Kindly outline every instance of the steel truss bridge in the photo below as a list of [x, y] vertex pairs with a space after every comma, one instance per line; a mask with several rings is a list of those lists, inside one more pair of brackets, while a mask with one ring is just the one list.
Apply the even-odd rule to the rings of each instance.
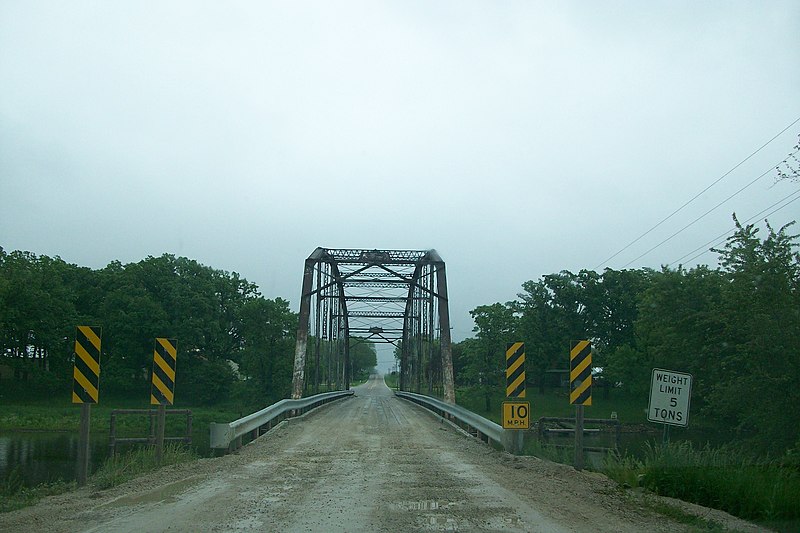
[[337, 249], [317, 248], [305, 261], [294, 365], [292, 398], [301, 398], [307, 393], [318, 393], [323, 383], [328, 390], [348, 390], [352, 376], [351, 349], [359, 343], [367, 342], [392, 344], [399, 361], [399, 386], [401, 390], [440, 396], [448, 403], [455, 404], [449, 315], [445, 263], [436, 251]]

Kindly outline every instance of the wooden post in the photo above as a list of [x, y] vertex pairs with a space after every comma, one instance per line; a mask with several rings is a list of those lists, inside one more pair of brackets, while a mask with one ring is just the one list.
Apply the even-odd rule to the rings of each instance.
[[115, 440], [116, 436], [116, 415], [112, 410], [110, 421], [109, 451], [109, 454], [112, 458], [115, 454], [116, 450], [116, 444]]
[[583, 470], [584, 462], [583, 438], [584, 430], [584, 405], [576, 405], [576, 416], [575, 439], [575, 469], [579, 471]]
[[158, 408], [156, 430], [156, 441], [155, 445], [156, 457], [156, 463], [160, 466], [163, 462], [164, 444], [166, 409], [166, 404], [159, 404]]
[[77, 480], [78, 486], [83, 486], [87, 483], [89, 471], [90, 449], [90, 413], [91, 403], [81, 403], [81, 413], [79, 435], [77, 474]]

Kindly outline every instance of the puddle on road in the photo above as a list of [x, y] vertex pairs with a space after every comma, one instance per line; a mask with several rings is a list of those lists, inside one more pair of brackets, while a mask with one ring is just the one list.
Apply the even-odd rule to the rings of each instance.
[[396, 503], [395, 507], [402, 511], [419, 512], [417, 519], [417, 528], [421, 530], [446, 531], [456, 531], [460, 530], [459, 521], [447, 512], [459, 505], [457, 502], [430, 500], [421, 500], [419, 501], [401, 501]]
[[422, 511], [442, 509], [448, 509], [454, 504], [448, 501], [442, 502], [431, 500], [424, 500], [420, 501], [403, 501], [396, 504], [401, 510], [412, 511]]
[[104, 504], [101, 506], [118, 506], [139, 504], [164, 502], [171, 503], [177, 500], [176, 496], [190, 486], [196, 483], [199, 478], [195, 477], [191, 477], [186, 479], [174, 482], [142, 494], [122, 496]]
[[[443, 531], [458, 531], [465, 528], [471, 531], [477, 524], [482, 529], [486, 528], [498, 531], [526, 531], [525, 521], [512, 509], [505, 507], [468, 511], [463, 502], [440, 501], [434, 500], [421, 500], [419, 501], [400, 501], [393, 505], [396, 509], [417, 514], [417, 526], [420, 530]], [[466, 515], [460, 515], [467, 510]]]

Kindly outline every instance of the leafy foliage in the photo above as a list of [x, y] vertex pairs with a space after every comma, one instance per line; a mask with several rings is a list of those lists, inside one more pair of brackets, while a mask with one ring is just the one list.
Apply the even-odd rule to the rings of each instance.
[[60, 259], [16, 251], [7, 253], [0, 248], [0, 375], [6, 389], [16, 388], [29, 394], [62, 390], [65, 398], [69, 397], [75, 328], [79, 324], [101, 325], [103, 329], [101, 365], [101, 394], [148, 395], [155, 337], [175, 338], [178, 342], [176, 401], [180, 403], [209, 404], [228, 397], [239, 379], [253, 384], [253, 394], [266, 401], [287, 397], [291, 374], [291, 353], [296, 319], [284, 299], [268, 300], [259, 295], [257, 287], [237, 274], [214, 269], [189, 259], [168, 254], [125, 265], [115, 261], [99, 271], [68, 264]]
[[594, 348], [593, 366], [602, 368], [600, 380], [626, 391], [646, 405], [652, 368], [658, 367], [691, 373], [694, 377], [691, 406], [717, 429], [733, 430], [733, 437], [754, 452], [779, 458], [800, 442], [800, 426], [786, 421], [786, 406], [800, 404], [800, 255], [797, 251], [797, 236], [789, 234], [790, 224], [776, 230], [767, 223], [763, 239], [755, 225], [740, 225], [734, 214], [737, 230], [719, 251], [719, 267], [645, 269], [597, 272], [582, 270], [576, 274], [564, 271], [524, 283], [516, 301], [479, 306], [473, 312], [476, 336], [457, 344], [453, 351], [458, 383], [462, 385], [491, 384], [499, 389], [495, 379], [503, 370], [502, 350], [508, 341], [526, 342], [528, 379], [543, 387], [562, 385], [556, 379], [568, 366], [568, 348], [570, 340], [591, 339]]

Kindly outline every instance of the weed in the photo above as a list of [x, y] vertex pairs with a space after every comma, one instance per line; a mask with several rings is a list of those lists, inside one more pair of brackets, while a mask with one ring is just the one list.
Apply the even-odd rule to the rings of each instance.
[[20, 468], [16, 467], [7, 474], [6, 478], [0, 485], [0, 513], [8, 512], [28, 506], [33, 504], [43, 497], [62, 493], [74, 488], [75, 484], [58, 481], [51, 483], [42, 484], [34, 487], [25, 487]]
[[[112, 487], [151, 471], [156, 470], [159, 466], [156, 461], [155, 449], [151, 447], [140, 447], [119, 455], [110, 456], [92, 477], [91, 482], [96, 489], [104, 489]], [[193, 451], [183, 446], [175, 444], [167, 444], [164, 448], [163, 461], [162, 466], [190, 461], [199, 458]]]

